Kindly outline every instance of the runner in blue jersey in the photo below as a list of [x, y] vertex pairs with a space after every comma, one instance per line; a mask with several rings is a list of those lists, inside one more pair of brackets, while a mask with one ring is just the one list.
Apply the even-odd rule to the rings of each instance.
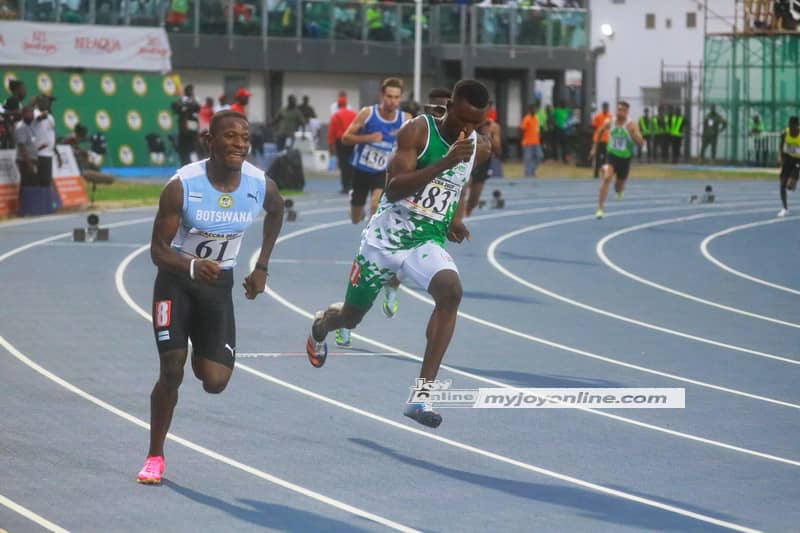
[[376, 212], [380, 197], [385, 187], [387, 164], [396, 144], [396, 138], [402, 124], [412, 117], [407, 113], [403, 113], [399, 108], [403, 90], [403, 81], [397, 78], [386, 78], [381, 85], [381, 102], [361, 109], [343, 135], [342, 144], [355, 146], [352, 163], [354, 171], [350, 213], [351, 221], [356, 225], [363, 220], [367, 196], [371, 193], [370, 210], [371, 215]]
[[235, 361], [236, 340], [232, 299], [233, 273], [245, 229], [265, 210], [261, 250], [254, 270], [244, 278], [245, 297], [252, 299], [265, 290], [269, 259], [283, 221], [283, 201], [274, 182], [259, 169], [245, 161], [250, 145], [247, 119], [237, 112], [226, 110], [212, 116], [207, 141], [211, 158], [181, 167], [163, 190], [154, 223], [151, 245], [151, 257], [158, 269], [154, 290], [152, 319], [160, 360], [160, 373], [151, 395], [150, 445], [147, 460], [136, 478], [140, 483], [159, 484], [164, 471], [164, 441], [170, 425], [184, 371], [190, 339], [193, 346], [191, 361], [194, 375], [202, 381], [205, 392], [221, 394], [230, 379]]

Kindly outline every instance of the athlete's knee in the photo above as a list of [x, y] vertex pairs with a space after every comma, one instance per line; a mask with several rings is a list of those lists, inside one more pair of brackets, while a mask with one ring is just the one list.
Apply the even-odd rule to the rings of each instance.
[[463, 295], [463, 290], [457, 272], [450, 270], [438, 272], [432, 281], [429, 290], [435, 301], [437, 306], [452, 307], [456, 307], [459, 305]]
[[160, 372], [159, 381], [160, 381], [169, 388], [176, 389], [180, 386], [183, 380], [184, 371], [182, 365], [172, 364], [162, 364]]
[[203, 388], [207, 393], [214, 394], [218, 394], [224, 391], [229, 381], [229, 377], [221, 377], [215, 376], [203, 380]]

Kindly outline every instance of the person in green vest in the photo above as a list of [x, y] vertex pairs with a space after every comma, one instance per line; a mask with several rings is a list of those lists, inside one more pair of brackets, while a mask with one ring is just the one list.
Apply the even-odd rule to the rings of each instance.
[[784, 217], [788, 215], [787, 190], [794, 191], [800, 174], [800, 118], [793, 116], [789, 118], [788, 128], [783, 133], [780, 141], [779, 156], [779, 161], [782, 165], [780, 176], [780, 195], [782, 204], [782, 208], [777, 215], [779, 217]]
[[670, 142], [672, 150], [672, 163], [677, 164], [680, 159], [681, 148], [683, 143], [686, 126], [684, 117], [679, 106], [675, 106], [670, 117], [670, 126], [669, 130]]
[[569, 159], [567, 144], [568, 138], [567, 132], [569, 119], [572, 112], [570, 108], [564, 105], [563, 101], [559, 101], [553, 111], [554, 134], [555, 138], [554, 147], [558, 149], [558, 156], [555, 152], [553, 157], [560, 158], [564, 163], [568, 163]]
[[[630, 169], [630, 164], [634, 151], [634, 143], [640, 147], [645, 143], [637, 125], [628, 119], [630, 104], [624, 100], [617, 103], [615, 119], [609, 119], [602, 127], [599, 133], [602, 134], [603, 130], [610, 130], [606, 161], [602, 168], [603, 178], [600, 186], [596, 218], [601, 220], [604, 216], [604, 206], [612, 179], [616, 177], [614, 185], [617, 200], [623, 199], [625, 185]], [[590, 158], [595, 157], [597, 150], [597, 141], [590, 152]]]
[[766, 166], [767, 156], [767, 140], [764, 135], [764, 126], [758, 114], [755, 114], [751, 119], [749, 127], [750, 133], [753, 139], [754, 158], [753, 162], [757, 167]]
[[665, 163], [669, 161], [669, 137], [668, 133], [669, 119], [666, 106], [660, 105], [658, 109], [658, 113], [656, 119], [656, 125], [654, 133], [654, 159]]
[[644, 150], [640, 147], [638, 151], [638, 158], [641, 162], [643, 151], [647, 152], [647, 158], [648, 162], [651, 162], [653, 158], [653, 139], [655, 132], [654, 126], [657, 126], [657, 121], [655, 124], [653, 120], [654, 117], [651, 117], [649, 108], [645, 108], [643, 116], [640, 117], [638, 123], [639, 129], [645, 142]]
[[700, 155], [700, 159], [704, 161], [706, 148], [710, 146], [711, 152], [711, 158], [712, 162], [716, 160], [716, 155], [717, 141], [720, 133], [725, 130], [727, 126], [727, 122], [716, 110], [715, 104], [711, 104], [709, 112], [704, 119], [702, 133], [702, 141]]

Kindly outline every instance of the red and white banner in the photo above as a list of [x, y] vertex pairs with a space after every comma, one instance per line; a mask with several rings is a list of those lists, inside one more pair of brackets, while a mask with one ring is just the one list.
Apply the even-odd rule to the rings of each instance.
[[19, 172], [15, 161], [16, 149], [4, 149], [0, 151], [0, 216], [8, 216], [16, 214], [18, 209], [20, 180]]
[[163, 28], [149, 27], [128, 27], [89, 25], [32, 23], [13, 21], [0, 24], [0, 62], [4, 65], [13, 65], [47, 67], [77, 67], [105, 70], [147, 71], [166, 72], [171, 71], [171, 51], [166, 32]]
[[59, 165], [58, 158], [53, 157], [53, 184], [61, 202], [61, 206], [66, 208], [80, 206], [88, 204], [88, 198], [77, 162], [71, 147], [66, 145], [57, 145], [56, 149], [61, 157], [61, 165]]

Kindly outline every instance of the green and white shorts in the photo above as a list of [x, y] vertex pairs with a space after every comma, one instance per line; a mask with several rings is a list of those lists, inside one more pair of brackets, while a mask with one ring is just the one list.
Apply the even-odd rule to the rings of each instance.
[[404, 284], [411, 282], [426, 290], [437, 273], [444, 270], [458, 271], [456, 264], [443, 247], [433, 242], [427, 242], [415, 248], [406, 250], [387, 250], [373, 246], [362, 240], [361, 246], [352, 266], [345, 301], [349, 305], [363, 309], [370, 308], [384, 285], [395, 275]]

